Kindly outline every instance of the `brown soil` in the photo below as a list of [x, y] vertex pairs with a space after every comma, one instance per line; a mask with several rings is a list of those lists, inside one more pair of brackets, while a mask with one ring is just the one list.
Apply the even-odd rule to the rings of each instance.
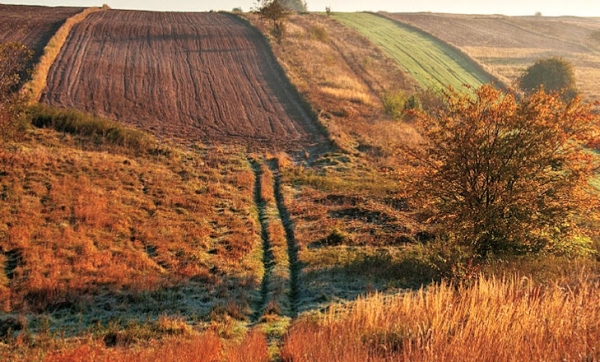
[[508, 84], [513, 84], [523, 70], [538, 59], [554, 56], [562, 57], [573, 63], [580, 90], [589, 99], [595, 100], [600, 99], [600, 92], [596, 86], [600, 81], [600, 18], [558, 17], [511, 17], [499, 15], [468, 15], [421, 13], [406, 13], [390, 14], [384, 13], [385, 16], [416, 26], [450, 44], [458, 47], [479, 62], [489, 71]]
[[44, 47], [60, 26], [64, 23], [66, 19], [82, 11], [82, 8], [62, 7], [27, 6], [15, 5], [6, 5], [0, 4], [0, 12], [2, 20], [0, 22], [0, 42], [18, 42], [22, 43], [35, 52], [34, 60], [41, 56]]
[[41, 100], [54, 106], [73, 107], [123, 121], [157, 133], [189, 140], [235, 143], [282, 148], [305, 146], [325, 140], [310, 114], [305, 110], [277, 64], [264, 37], [256, 30], [234, 16], [215, 13], [168, 13], [111, 10], [92, 14], [86, 20], [74, 27], [64, 47], [49, 74], [47, 91]]

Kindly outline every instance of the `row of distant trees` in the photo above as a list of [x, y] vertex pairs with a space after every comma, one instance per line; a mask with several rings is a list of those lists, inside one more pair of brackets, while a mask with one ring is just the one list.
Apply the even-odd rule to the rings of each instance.
[[[288, 11], [295, 12], [308, 12], [306, 1], [300, 0], [258, 0], [255, 4], [255, 9], [260, 9], [271, 5], [271, 3], [276, 2]], [[234, 7], [232, 12], [243, 12], [242, 7]]]

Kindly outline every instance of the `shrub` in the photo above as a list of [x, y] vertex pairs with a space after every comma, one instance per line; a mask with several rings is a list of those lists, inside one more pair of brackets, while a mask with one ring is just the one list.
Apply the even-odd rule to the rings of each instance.
[[419, 146], [404, 146], [406, 154], [417, 166], [407, 183], [414, 206], [422, 209], [422, 214], [442, 238], [471, 249], [475, 255], [482, 258], [501, 253], [573, 252], [572, 247], [585, 246], [580, 236], [590, 233], [578, 223], [588, 218], [598, 201], [598, 195], [588, 183], [599, 161], [582, 147], [593, 134], [597, 117], [592, 112], [590, 105], [580, 104], [578, 97], [567, 104], [558, 96], [539, 91], [522, 100], [486, 85], [476, 90], [474, 96], [451, 91], [446, 94], [447, 108], [435, 115], [421, 114], [418, 125], [423, 138]]
[[569, 62], [561, 58], [555, 57], [537, 60], [534, 64], [526, 69], [518, 80], [519, 86], [526, 94], [531, 94], [542, 88], [548, 92], [560, 92], [565, 101], [569, 101], [577, 95], [576, 82], [573, 67]]
[[27, 124], [23, 122], [22, 111], [25, 99], [18, 91], [21, 85], [23, 77], [29, 72], [27, 65], [33, 53], [22, 44], [18, 43], [5, 43], [0, 45], [0, 140], [4, 146], [5, 142], [18, 139], [24, 132]]
[[259, 15], [265, 19], [272, 21], [273, 28], [271, 30], [272, 34], [279, 44], [283, 38], [285, 34], [285, 21], [290, 14], [290, 10], [285, 6], [281, 0], [261, 0], [256, 11]]
[[281, 1], [283, 6], [292, 11], [299, 12], [306, 12], [307, 10], [307, 5], [305, 1], [301, 0], [278, 0]]
[[418, 95], [414, 94], [407, 96], [402, 92], [396, 92], [394, 93], [385, 93], [382, 98], [383, 107], [386, 113], [395, 119], [401, 119], [408, 114], [418, 110], [422, 110], [421, 102]]
[[324, 27], [320, 26], [312, 26], [310, 30], [310, 38], [317, 41], [326, 42], [328, 39], [328, 35], [327, 31]]

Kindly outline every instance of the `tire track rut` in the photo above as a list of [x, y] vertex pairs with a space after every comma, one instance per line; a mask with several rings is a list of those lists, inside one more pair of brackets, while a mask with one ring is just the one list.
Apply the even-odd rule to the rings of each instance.
[[289, 263], [290, 285], [290, 290], [288, 295], [290, 308], [290, 317], [294, 318], [298, 315], [299, 282], [300, 266], [298, 258], [298, 248], [294, 233], [293, 224], [291, 220], [289, 212], [286, 207], [283, 194], [281, 189], [282, 185], [282, 176], [277, 161], [271, 161], [269, 165], [274, 175], [274, 195], [279, 215], [284, 227], [287, 244], [287, 248]]
[[254, 200], [258, 213], [258, 217], [261, 230], [261, 236], [263, 253], [262, 254], [262, 260], [264, 268], [264, 274], [261, 282], [260, 293], [261, 297], [256, 307], [252, 319], [255, 323], [259, 321], [269, 302], [269, 290], [272, 271], [274, 263], [274, 258], [271, 247], [268, 230], [268, 217], [266, 211], [266, 202], [262, 196], [262, 185], [261, 181], [262, 177], [262, 173], [260, 165], [257, 161], [250, 159], [251, 166], [255, 176], [254, 193]]
[[262, 162], [248, 158], [255, 176], [254, 193], [254, 200], [257, 210], [261, 230], [262, 250], [262, 262], [264, 266], [264, 272], [260, 288], [260, 299], [257, 303], [252, 320], [255, 324], [260, 322], [262, 317], [267, 315], [294, 318], [298, 315], [299, 275], [298, 249], [295, 239], [293, 227], [289, 212], [286, 208], [282, 191], [282, 176], [277, 162], [273, 160]]

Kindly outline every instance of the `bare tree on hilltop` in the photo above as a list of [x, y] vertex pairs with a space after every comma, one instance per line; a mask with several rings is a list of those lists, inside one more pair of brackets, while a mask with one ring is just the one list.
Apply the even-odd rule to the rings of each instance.
[[[273, 25], [272, 34], [279, 44], [285, 35], [285, 19], [294, 11], [306, 11], [306, 3], [302, 2], [299, 0], [259, 0], [257, 3], [256, 12], [262, 17], [271, 21]], [[304, 10], [297, 10], [298, 7]]]

